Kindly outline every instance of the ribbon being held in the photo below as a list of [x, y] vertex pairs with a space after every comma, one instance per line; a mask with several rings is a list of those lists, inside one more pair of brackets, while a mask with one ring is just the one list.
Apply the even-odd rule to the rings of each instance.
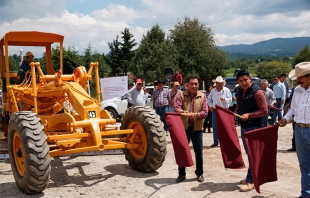
[[216, 122], [218, 130], [218, 136], [221, 143], [220, 144], [221, 151], [224, 165], [225, 168], [238, 169], [245, 168], [245, 165], [243, 159], [237, 132], [235, 127], [234, 114], [234, 113], [220, 106], [216, 105]]
[[192, 157], [190, 150], [188, 141], [184, 127], [182, 121], [180, 117], [181, 115], [180, 113], [172, 112], [167, 112], [166, 115], [166, 120], [169, 131], [171, 138], [176, 160], [177, 165], [184, 167], [189, 167], [194, 165]]

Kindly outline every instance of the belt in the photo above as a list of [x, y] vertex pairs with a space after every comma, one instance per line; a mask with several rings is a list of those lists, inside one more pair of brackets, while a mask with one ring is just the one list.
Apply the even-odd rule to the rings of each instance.
[[298, 123], [296, 124], [303, 128], [310, 128], [310, 124], [309, 124]]

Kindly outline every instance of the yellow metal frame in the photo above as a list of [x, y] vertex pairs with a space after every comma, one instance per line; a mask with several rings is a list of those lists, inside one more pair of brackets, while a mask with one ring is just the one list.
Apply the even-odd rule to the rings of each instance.
[[[56, 34], [41, 32], [8, 32], [0, 41], [0, 75], [2, 82], [5, 78], [7, 92], [3, 93], [3, 109], [6, 115], [11, 115], [22, 110], [26, 110], [35, 112], [41, 120], [45, 132], [47, 136], [47, 141], [50, 146], [50, 154], [52, 157], [62, 155], [84, 152], [111, 149], [133, 149], [135, 156], [141, 158], [147, 142], [144, 132], [141, 132], [141, 126], [136, 125], [132, 126], [132, 129], [120, 130], [114, 125], [117, 122], [104, 110], [100, 111], [100, 94], [98, 62], [94, 62], [90, 63], [88, 73], [84, 66], [77, 67], [72, 74], [63, 74], [62, 50], [64, 36]], [[46, 51], [46, 60], [47, 76], [41, 70], [39, 61], [30, 63], [31, 70], [28, 79], [27, 76], [21, 84], [10, 84], [10, 78], [16, 78], [16, 73], [12, 74], [9, 69], [8, 46], [38, 46], [45, 47]], [[59, 43], [60, 49], [60, 66], [59, 71], [55, 72], [52, 66], [51, 52], [53, 43]], [[87, 89], [87, 81], [92, 80], [92, 74], [93, 70], [95, 75], [96, 89], [97, 99], [91, 98], [86, 91]], [[22, 173], [21, 161], [18, 171]], [[133, 137], [140, 137], [139, 141], [134, 140]], [[18, 137], [15, 138], [18, 145]]]

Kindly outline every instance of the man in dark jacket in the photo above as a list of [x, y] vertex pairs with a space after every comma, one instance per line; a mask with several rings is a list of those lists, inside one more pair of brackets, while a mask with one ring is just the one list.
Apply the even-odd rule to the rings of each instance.
[[[241, 126], [241, 136], [245, 151], [248, 155], [248, 149], [244, 137], [244, 133], [252, 130], [257, 129], [262, 127], [262, 117], [268, 113], [268, 109], [265, 95], [263, 91], [259, 86], [253, 83], [247, 71], [242, 70], [237, 73], [237, 81], [239, 85], [236, 95], [237, 101], [237, 105], [235, 111], [240, 116], [241, 120], [240, 122]], [[242, 192], [246, 192], [254, 189], [254, 185], [251, 170], [249, 164], [248, 172], [246, 178], [240, 181], [240, 184], [243, 184], [238, 191]]]
[[24, 80], [26, 72], [31, 70], [30, 63], [33, 62], [34, 56], [30, 51], [28, 51], [25, 56], [26, 58], [26, 60], [22, 62], [22, 64], [19, 68], [17, 75], [17, 79], [19, 83], [20, 83]]

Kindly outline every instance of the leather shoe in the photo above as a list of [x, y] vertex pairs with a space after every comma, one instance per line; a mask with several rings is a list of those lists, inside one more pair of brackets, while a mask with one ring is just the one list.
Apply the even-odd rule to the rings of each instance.
[[246, 185], [246, 178], [241, 180], [240, 179], [240, 184], [244, 185], [245, 183]]
[[214, 144], [210, 145], [210, 147], [217, 147], [219, 145], [217, 144]]
[[246, 184], [240, 187], [239, 190], [241, 192], [246, 192], [250, 191], [254, 189], [254, 184], [252, 183], [246, 183]]
[[204, 177], [201, 175], [197, 177], [197, 181], [199, 182], [203, 182], [204, 181]]
[[183, 179], [184, 181], [186, 177], [184, 176], [179, 175], [177, 179], [176, 178], [176, 183], [179, 183], [183, 181]]
[[287, 149], [287, 151], [292, 152], [292, 151], [296, 151], [296, 148], [289, 148], [291, 149]]

